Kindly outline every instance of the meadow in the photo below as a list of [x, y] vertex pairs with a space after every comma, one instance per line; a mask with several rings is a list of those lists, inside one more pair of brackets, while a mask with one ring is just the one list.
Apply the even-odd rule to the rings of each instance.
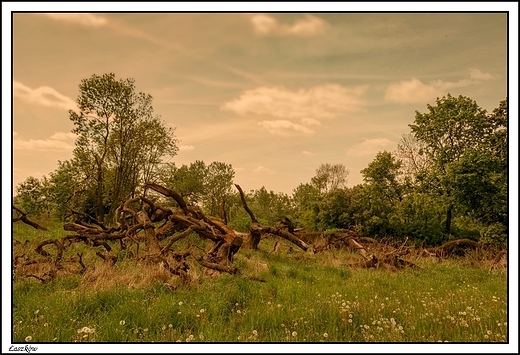
[[[192, 265], [189, 282], [181, 282], [158, 264], [140, 264], [123, 252], [119, 252], [117, 264], [109, 266], [84, 245], [68, 248], [65, 257], [72, 258], [81, 252], [86, 269], [83, 274], [63, 275], [46, 282], [14, 272], [12, 321], [13, 343], [133, 342], [223, 342], [238, 343], [269, 342], [342, 342], [371, 343], [508, 342], [508, 326], [507, 269], [488, 262], [475, 252], [459, 258], [439, 259], [412, 254], [407, 259], [420, 266], [420, 270], [408, 268], [394, 272], [388, 270], [352, 268], [350, 264], [360, 258], [348, 250], [329, 250], [318, 253], [298, 251], [282, 240], [268, 237], [260, 243], [259, 250], [240, 249], [232, 265], [240, 268], [242, 274], [230, 275]], [[14, 255], [30, 255], [38, 242], [51, 237], [65, 236], [60, 224], [51, 225], [49, 232], [36, 230], [26, 225], [15, 223], [12, 236], [18, 241], [13, 248]], [[194, 245], [203, 248], [206, 244], [198, 236], [193, 235], [173, 245], [174, 249]]]

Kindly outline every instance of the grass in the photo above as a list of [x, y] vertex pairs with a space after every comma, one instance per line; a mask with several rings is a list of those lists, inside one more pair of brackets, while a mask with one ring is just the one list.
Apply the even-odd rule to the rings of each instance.
[[[106, 267], [85, 245], [67, 249], [65, 257], [84, 251], [87, 270], [84, 275], [66, 275], [44, 284], [33, 278], [15, 277], [13, 285], [13, 342], [22, 342], [102, 342], [361, 342], [508, 342], [507, 277], [505, 270], [496, 270], [461, 259], [438, 262], [420, 258], [412, 260], [421, 266], [422, 270], [407, 269], [397, 272], [369, 269], [352, 269], [347, 266], [357, 256], [345, 251], [316, 253], [289, 250], [289, 245], [279, 242], [282, 246], [272, 253], [273, 240], [265, 240], [260, 243], [260, 250], [240, 250], [233, 264], [242, 270], [241, 276], [208, 272], [195, 265], [191, 270], [192, 283], [184, 285], [156, 265], [136, 264], [133, 259], [123, 257], [112, 267]], [[15, 225], [14, 234], [19, 241], [30, 240], [30, 246], [51, 236], [58, 238], [66, 234], [54, 228], [49, 232], [36, 231], [22, 225]], [[191, 237], [178, 243], [179, 250], [190, 243], [201, 243], [199, 238]], [[32, 250], [28, 245], [15, 246], [15, 252], [30, 254]], [[261, 277], [265, 282], [250, 280], [250, 276]]]

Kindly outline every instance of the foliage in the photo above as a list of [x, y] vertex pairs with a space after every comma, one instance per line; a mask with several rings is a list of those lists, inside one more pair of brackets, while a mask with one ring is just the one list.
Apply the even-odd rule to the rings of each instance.
[[198, 160], [188, 165], [183, 165], [179, 168], [173, 163], [168, 163], [160, 170], [159, 179], [163, 185], [170, 189], [177, 191], [190, 205], [201, 205], [208, 215], [219, 216], [222, 203], [226, 204], [232, 193], [233, 181], [235, 173], [231, 165], [220, 162], [213, 162], [207, 166], [203, 161]]
[[49, 181], [45, 176], [40, 180], [31, 176], [18, 185], [16, 189], [17, 191], [17, 201], [23, 211], [28, 214], [38, 216], [49, 211], [52, 207], [52, 203], [48, 196], [50, 190]]
[[177, 149], [173, 129], [166, 127], [158, 115], [153, 115], [152, 96], [144, 93], [136, 93], [134, 79], [116, 79], [113, 73], [100, 76], [94, 75], [90, 78], [82, 80], [79, 86], [80, 92], [77, 101], [79, 112], [69, 111], [70, 119], [74, 125], [73, 133], [77, 134], [76, 145], [73, 154], [81, 169], [95, 171], [91, 178], [95, 181], [94, 193], [95, 213], [98, 220], [103, 221], [105, 214], [105, 206], [110, 205], [108, 220], [112, 220], [116, 207], [127, 197], [134, 196], [140, 183], [150, 180], [163, 157], [176, 155]]
[[[509, 338], [508, 327], [506, 272], [501, 270], [490, 271], [486, 265], [472, 264], [470, 257], [440, 262], [420, 257], [421, 271], [406, 271], [390, 274], [386, 271], [347, 268], [348, 264], [356, 259], [356, 255], [343, 250], [301, 254], [289, 250], [289, 245], [280, 240], [277, 252], [272, 253], [274, 240], [267, 240], [260, 250], [240, 250], [234, 262], [243, 272], [243, 277], [224, 274], [209, 276], [196, 267], [189, 271], [194, 278], [193, 284], [176, 287], [175, 277], [165, 279], [164, 270], [159, 267], [136, 267], [134, 261], [122, 258], [112, 267], [106, 267], [100, 259], [85, 252], [84, 259], [87, 269], [84, 277], [68, 276], [42, 284], [34, 278], [15, 278], [13, 282], [12, 329], [14, 342], [27, 343], [31, 342], [48, 343], [97, 342], [109, 347], [121, 342], [166, 343], [176, 342], [233, 343], [273, 342], [328, 343], [374, 342], [403, 343], [450, 341], [455, 342], [507, 342]], [[32, 244], [41, 237], [42, 232], [21, 224], [15, 228], [15, 238], [22, 240], [27, 236]], [[248, 276], [262, 277], [266, 282], [251, 281]], [[51, 233], [64, 234], [57, 224]]]

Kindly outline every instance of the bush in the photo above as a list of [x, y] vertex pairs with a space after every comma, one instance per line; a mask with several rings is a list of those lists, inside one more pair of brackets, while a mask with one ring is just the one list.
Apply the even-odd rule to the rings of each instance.
[[506, 248], [507, 245], [508, 235], [506, 226], [500, 223], [494, 223], [489, 226], [482, 229], [480, 233], [480, 242], [487, 245], [499, 248]]

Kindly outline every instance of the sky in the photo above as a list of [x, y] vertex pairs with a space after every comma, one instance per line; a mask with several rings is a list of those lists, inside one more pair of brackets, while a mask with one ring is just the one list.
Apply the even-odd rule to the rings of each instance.
[[231, 164], [236, 173], [234, 181], [246, 190], [261, 188], [290, 194], [301, 183], [309, 182], [321, 163], [343, 164], [349, 171], [347, 187], [362, 183], [361, 171], [383, 150], [394, 152], [403, 134], [408, 134], [416, 112], [427, 112], [427, 105], [448, 94], [469, 96], [490, 113], [507, 95], [508, 66], [507, 15], [503, 13], [329, 13], [317, 12], [279, 13], [269, 12], [230, 13], [14, 13], [12, 19], [12, 110], [13, 190], [30, 175], [39, 178], [55, 170], [58, 162], [71, 158], [75, 138], [67, 110], [75, 110], [81, 79], [112, 72], [118, 79], [135, 78], [136, 90], [152, 95], [154, 112], [161, 116], [167, 126], [174, 127], [180, 152], [169, 160], [178, 166], [202, 160], [208, 164], [215, 161]]
[[[67, 110], [74, 109], [81, 80], [113, 71], [117, 78], [134, 78], [137, 91], [152, 95], [154, 110], [175, 133], [179, 141], [179, 153], [170, 160], [179, 166], [201, 160], [208, 164], [215, 161], [231, 164], [236, 173], [235, 180], [245, 191], [262, 187], [275, 192], [291, 193], [299, 184], [309, 182], [321, 163], [342, 164], [350, 170], [347, 187], [362, 183], [361, 171], [383, 150], [394, 152], [403, 134], [408, 134], [416, 112], [427, 112], [427, 105], [448, 94], [468, 96], [490, 112], [507, 96], [509, 78], [510, 115], [510, 154], [517, 155], [518, 113], [518, 3], [435, 3], [272, 3], [268, 5], [241, 3], [88, 3], [10, 3], [2, 2], [2, 186], [5, 197], [15, 192], [15, 186], [30, 176], [40, 178], [55, 170], [59, 161], [71, 159], [75, 141]], [[454, 352], [494, 352], [484, 345], [455, 344], [449, 349]], [[318, 344], [292, 345], [289, 350], [321, 352], [323, 348]], [[10, 258], [3, 258], [3, 276], [9, 279]], [[402, 346], [385, 344], [384, 351], [402, 352]], [[513, 201], [517, 193], [517, 177], [510, 180]], [[261, 348], [267, 352], [280, 351], [280, 344]], [[109, 345], [99, 344], [88, 351], [106, 351]], [[511, 271], [516, 270], [518, 258], [510, 258]], [[3, 302], [4, 315], [10, 313], [11, 303]], [[511, 159], [512, 173], [517, 175], [516, 159]], [[363, 349], [383, 350], [374, 345], [363, 345]], [[509, 25], [505, 13], [490, 13], [503, 10], [510, 11]], [[15, 13], [11, 11], [42, 11], [47, 13]], [[517, 201], [510, 205], [510, 212], [517, 212]], [[3, 213], [4, 225], [10, 225], [7, 213]], [[132, 13], [105, 13], [108, 11], [136, 11]], [[517, 224], [513, 222], [511, 232], [516, 236]], [[66, 9], [77, 13], [55, 14]], [[510, 312], [515, 315], [516, 305], [512, 302]], [[4, 237], [5, 251], [11, 243]], [[2, 208], [10, 209], [6, 198]], [[509, 345], [519, 347], [516, 338]], [[459, 13], [468, 10], [486, 13]], [[214, 351], [230, 351], [213, 346]], [[141, 11], [160, 11], [146, 14]]]

